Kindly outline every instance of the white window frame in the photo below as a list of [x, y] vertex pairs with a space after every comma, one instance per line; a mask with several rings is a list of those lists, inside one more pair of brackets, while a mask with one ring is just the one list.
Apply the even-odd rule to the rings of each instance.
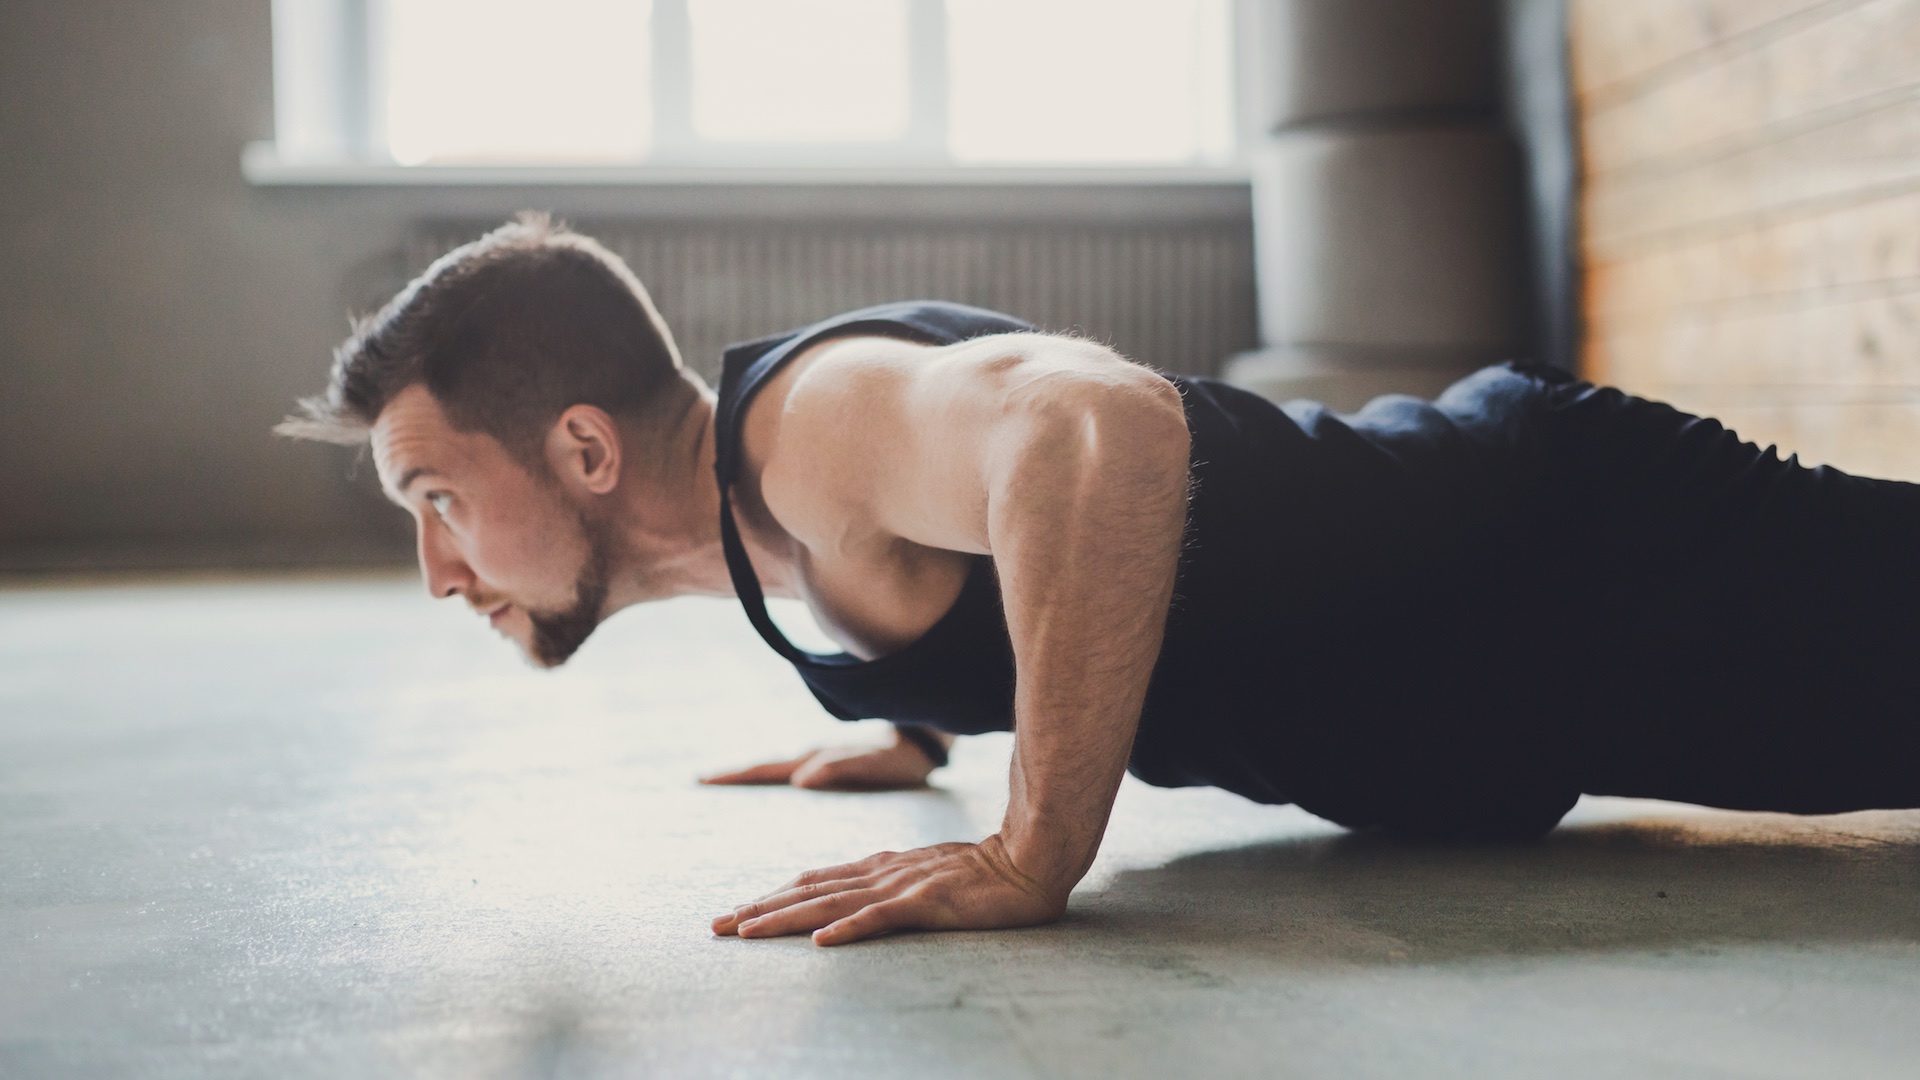
[[687, 0], [652, 0], [653, 132], [648, 156], [642, 163], [601, 165], [401, 165], [388, 156], [378, 78], [385, 69], [382, 0], [272, 0], [275, 140], [249, 143], [241, 158], [246, 180], [261, 186], [424, 185], [781, 184], [785, 183], [1208, 184], [1244, 182], [1247, 170], [1238, 160], [1220, 164], [991, 166], [955, 163], [947, 149], [947, 24], [945, 0], [908, 0], [910, 98], [908, 131], [899, 139], [881, 142], [789, 144], [722, 142], [702, 138], [692, 124], [691, 20]]

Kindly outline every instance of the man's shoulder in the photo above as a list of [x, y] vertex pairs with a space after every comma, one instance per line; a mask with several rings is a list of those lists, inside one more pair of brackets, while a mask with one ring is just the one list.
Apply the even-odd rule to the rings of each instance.
[[866, 499], [878, 480], [876, 473], [891, 466], [911, 428], [904, 413], [913, 382], [923, 366], [918, 355], [936, 347], [885, 336], [854, 335], [823, 340], [804, 348], [762, 391], [770, 407], [748, 421], [749, 439], [755, 446], [761, 490], [770, 510], [794, 533], [814, 533]]
[[926, 375], [931, 354], [950, 348], [887, 335], [857, 332], [816, 341], [798, 353], [775, 381], [784, 385], [768, 387], [780, 393], [783, 429], [794, 423], [805, 429], [817, 424], [835, 426], [855, 411], [873, 420], [885, 419], [881, 412], [898, 403], [898, 396], [917, 379]]

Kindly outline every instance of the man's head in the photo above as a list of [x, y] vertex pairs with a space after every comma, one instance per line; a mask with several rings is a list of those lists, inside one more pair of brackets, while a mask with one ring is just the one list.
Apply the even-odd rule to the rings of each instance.
[[276, 429], [290, 436], [351, 444], [370, 443], [384, 489], [417, 519], [421, 569], [434, 596], [462, 596], [543, 665], [563, 663], [605, 615], [610, 579], [621, 554], [613, 513], [623, 471], [644, 473], [675, 448], [670, 440], [700, 395], [698, 380], [683, 371], [672, 339], [641, 284], [618, 258], [594, 242], [532, 214], [442, 257], [372, 318], [361, 321], [335, 354], [329, 387]]

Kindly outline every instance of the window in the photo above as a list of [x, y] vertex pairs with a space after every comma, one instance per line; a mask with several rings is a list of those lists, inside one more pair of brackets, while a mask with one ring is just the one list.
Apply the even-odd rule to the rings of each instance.
[[690, 31], [688, 46], [692, 126], [698, 139], [719, 143], [894, 143], [907, 136], [911, 117], [908, 3], [903, 0], [818, 0], [812, 3], [770, 3], [765, 0], [688, 0]]
[[650, 4], [593, 0], [539, 0], [538, 14], [523, 0], [386, 0], [383, 42], [375, 85], [383, 88], [385, 149], [400, 164], [567, 161], [578, 162], [623, 161], [645, 157], [650, 141], [648, 29]]
[[1225, 162], [1233, 154], [1228, 0], [274, 0], [277, 158], [284, 162], [354, 162], [387, 165], [694, 165], [698, 166], [1195, 165]]
[[955, 160], [969, 162], [1079, 162], [1122, 161], [1166, 163], [1225, 159], [1232, 151], [1229, 42], [1225, 5], [1201, 0], [949, 0], [947, 45], [949, 72], [949, 152]]

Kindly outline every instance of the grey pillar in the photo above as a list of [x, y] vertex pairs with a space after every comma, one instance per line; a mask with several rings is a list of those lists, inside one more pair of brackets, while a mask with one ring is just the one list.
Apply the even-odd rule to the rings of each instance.
[[1236, 358], [1227, 365], [1226, 378], [1279, 399], [1308, 396], [1349, 410], [1382, 392], [1430, 395], [1470, 370], [1515, 354], [1527, 345], [1526, 205], [1520, 157], [1502, 119], [1500, 22], [1496, 0], [1247, 0], [1243, 5], [1243, 114], [1252, 168], [1262, 349]]

